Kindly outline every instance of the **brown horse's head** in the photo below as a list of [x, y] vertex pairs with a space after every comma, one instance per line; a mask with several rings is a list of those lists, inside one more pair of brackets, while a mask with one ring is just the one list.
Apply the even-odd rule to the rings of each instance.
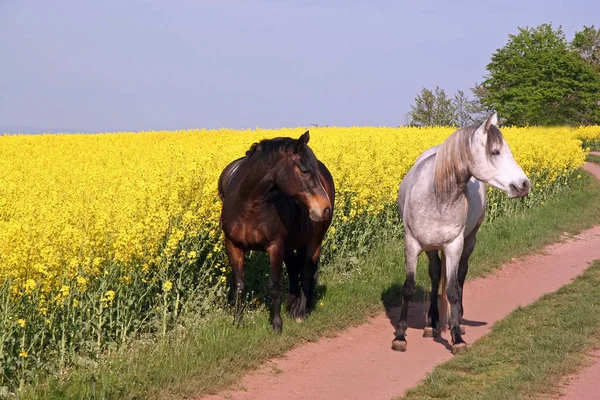
[[310, 137], [307, 130], [285, 153], [285, 155], [280, 162], [274, 176], [276, 186], [283, 194], [294, 199], [308, 210], [311, 220], [318, 222], [323, 221], [331, 217], [332, 209], [331, 201], [321, 181], [319, 170], [318, 162], [313, 152], [307, 145]]

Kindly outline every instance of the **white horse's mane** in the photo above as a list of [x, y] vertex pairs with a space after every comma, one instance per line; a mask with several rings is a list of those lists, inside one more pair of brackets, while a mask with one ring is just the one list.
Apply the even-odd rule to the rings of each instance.
[[[478, 125], [471, 125], [459, 129], [450, 136], [441, 144], [437, 150], [434, 170], [435, 190], [436, 196], [442, 199], [447, 200], [464, 190], [464, 186], [468, 180], [472, 170], [473, 160], [471, 152], [471, 141], [473, 136], [478, 129]], [[486, 127], [487, 134], [486, 151], [486, 155], [490, 160], [493, 147], [500, 147], [504, 144], [504, 139], [499, 129], [494, 125], [490, 125]], [[461, 187], [461, 183], [465, 184]]]

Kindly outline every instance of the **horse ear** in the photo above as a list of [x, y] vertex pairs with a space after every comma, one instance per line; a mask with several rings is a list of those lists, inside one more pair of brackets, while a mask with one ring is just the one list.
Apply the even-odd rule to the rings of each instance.
[[300, 136], [300, 137], [297, 141], [295, 147], [295, 151], [298, 152], [301, 148], [303, 145], [307, 144], [310, 138], [309, 131], [307, 130], [304, 134]]
[[498, 119], [497, 114], [495, 111], [487, 120], [485, 124], [485, 131], [488, 131], [491, 125], [497, 126], [498, 124]]

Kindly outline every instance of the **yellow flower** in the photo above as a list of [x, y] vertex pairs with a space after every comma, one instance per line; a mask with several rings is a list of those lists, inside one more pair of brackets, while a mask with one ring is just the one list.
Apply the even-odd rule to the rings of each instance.
[[23, 319], [18, 319], [17, 322], [17, 324], [21, 326], [23, 329], [26, 325], [26, 321]]
[[60, 294], [64, 297], [68, 297], [70, 292], [70, 287], [65, 285], [63, 285], [60, 290]]
[[73, 306], [76, 307], [79, 305], [79, 301], [78, 299], [74, 299], [73, 302]]
[[113, 300], [115, 296], [115, 291], [113, 290], [109, 290], [105, 293], [104, 300], [105, 302], [109, 302], [113, 301]]
[[171, 281], [165, 281], [162, 288], [164, 292], [167, 292], [171, 290], [173, 285]]
[[221, 276], [220, 280], [222, 281], [220, 282], [226, 282], [227, 279], [226, 276]]
[[27, 358], [28, 356], [28, 352], [26, 351], [22, 351], [19, 353], [19, 357], [22, 358]]
[[34, 290], [37, 285], [35, 280], [31, 279], [27, 279], [27, 280], [24, 285], [24, 288], [27, 294]]
[[188, 258], [190, 259], [194, 259], [198, 256], [197, 255], [196, 251], [190, 251], [188, 254]]

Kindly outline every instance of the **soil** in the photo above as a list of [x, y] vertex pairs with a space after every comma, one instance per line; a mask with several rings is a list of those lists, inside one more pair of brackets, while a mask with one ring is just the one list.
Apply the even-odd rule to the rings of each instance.
[[[234, 399], [388, 399], [400, 395], [420, 382], [437, 365], [451, 358], [449, 331], [443, 332], [441, 339], [422, 338], [426, 304], [411, 303], [407, 336], [408, 348], [406, 352], [396, 352], [391, 349], [394, 332], [393, 323], [398, 316], [397, 308], [378, 316], [364, 324], [344, 331], [334, 338], [300, 345], [280, 358], [267, 362], [257, 371], [246, 375], [235, 389], [202, 398], [211, 400]], [[539, 254], [513, 260], [485, 278], [479, 278], [465, 283], [464, 298], [466, 334], [463, 338], [470, 344], [487, 333], [495, 322], [501, 320], [517, 307], [530, 304], [543, 295], [554, 291], [576, 278], [595, 260], [600, 259], [600, 225], [572, 237], [565, 237], [561, 242], [548, 246]], [[586, 399], [599, 398], [592, 389], [600, 375], [600, 359], [595, 364], [576, 377], [566, 389], [567, 399]], [[600, 179], [600, 166], [588, 163], [583, 167]]]
[[600, 351], [596, 349], [590, 356], [591, 365], [587, 367], [578, 374], [567, 379], [566, 385], [566, 389], [563, 390], [564, 397], [560, 397], [561, 400], [592, 400], [600, 398], [598, 380], [600, 376]]

